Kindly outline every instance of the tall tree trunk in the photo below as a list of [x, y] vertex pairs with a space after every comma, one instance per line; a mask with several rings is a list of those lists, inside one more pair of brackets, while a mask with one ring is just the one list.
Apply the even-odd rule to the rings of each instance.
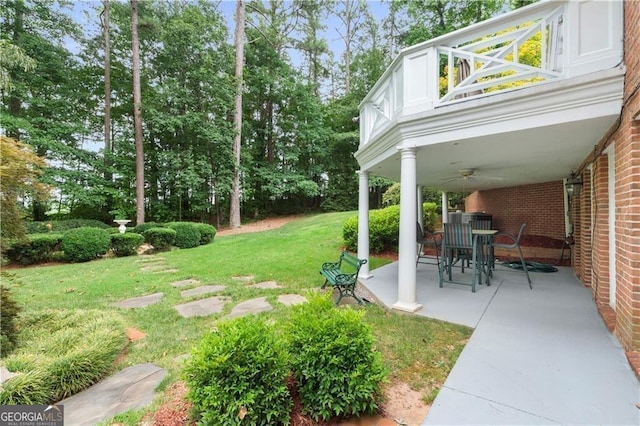
[[235, 69], [236, 89], [234, 123], [235, 131], [235, 135], [233, 145], [233, 153], [235, 160], [230, 209], [230, 227], [235, 228], [240, 227], [241, 223], [240, 216], [240, 166], [241, 140], [242, 116], [243, 65], [244, 59], [244, 45], [245, 5], [244, 0], [238, 0], [236, 7], [236, 19], [235, 38], [234, 42], [236, 54]]
[[[14, 16], [12, 40], [14, 45], [22, 48], [20, 40], [24, 31], [24, 9], [22, 3], [14, 3]], [[22, 109], [22, 99], [17, 96], [16, 91], [11, 90], [9, 100], [9, 111], [11, 116], [18, 117], [21, 115]], [[22, 136], [18, 127], [19, 126], [13, 126], [7, 130], [7, 136], [20, 142]], [[16, 75], [11, 75], [12, 80]]]
[[105, 81], [104, 88], [105, 92], [104, 105], [104, 179], [109, 182], [113, 179], [110, 170], [111, 138], [110, 129], [111, 94], [110, 73], [110, 39], [109, 6], [109, 0], [103, 0], [104, 9], [102, 15], [102, 22], [104, 42], [104, 77]]
[[136, 162], [136, 223], [141, 224], [145, 222], [144, 189], [144, 163], [143, 140], [141, 110], [140, 63], [138, 25], [138, 0], [131, 0], [132, 51], [133, 81], [133, 98], [134, 108], [133, 112]]

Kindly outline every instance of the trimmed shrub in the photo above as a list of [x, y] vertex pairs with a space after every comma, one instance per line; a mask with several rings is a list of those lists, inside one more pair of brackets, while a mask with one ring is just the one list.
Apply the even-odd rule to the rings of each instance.
[[49, 404], [81, 391], [95, 383], [112, 370], [116, 359], [127, 344], [124, 322], [120, 316], [114, 313], [95, 310], [81, 310], [57, 311], [45, 311], [24, 319], [21, 324], [20, 347], [3, 361], [10, 371], [22, 373], [4, 383], [0, 395], [0, 404]]
[[119, 257], [124, 256], [129, 256], [137, 254], [137, 249], [141, 246], [144, 241], [144, 237], [138, 233], [130, 233], [118, 234], [111, 234], [111, 248], [114, 254]]
[[11, 262], [26, 265], [51, 261], [53, 253], [61, 249], [62, 234], [52, 233], [47, 234], [33, 234], [29, 235], [24, 239], [12, 242], [6, 256]]
[[252, 315], [221, 323], [216, 331], [208, 334], [192, 352], [192, 356], [185, 367], [184, 373], [188, 389], [187, 398], [193, 402], [200, 424], [237, 425], [289, 424], [292, 401], [285, 383], [289, 374], [288, 357], [284, 343], [278, 336], [275, 330], [260, 317]]
[[213, 242], [215, 236], [217, 232], [216, 228], [212, 225], [201, 223], [195, 223], [196, 228], [200, 231], [201, 236], [200, 241], [200, 245], [205, 245]]
[[39, 233], [56, 232], [60, 233], [72, 229], [83, 227], [91, 227], [103, 229], [110, 228], [107, 224], [98, 220], [90, 219], [70, 219], [68, 220], [36, 221], [32, 222], [27, 222], [26, 225], [27, 233]]
[[[7, 354], [13, 350], [17, 342], [16, 318], [20, 312], [20, 308], [11, 296], [9, 288], [0, 285], [0, 357], [6, 357]], [[2, 276], [3, 280], [10, 278], [3, 271]]]
[[316, 420], [327, 420], [337, 416], [355, 416], [375, 412], [378, 407], [376, 400], [381, 395], [380, 386], [388, 374], [383, 366], [381, 354], [374, 351], [372, 331], [362, 320], [365, 311], [352, 309], [349, 305], [339, 309], [334, 306], [328, 295], [310, 294], [308, 303], [294, 306], [287, 331], [291, 364], [304, 412]]
[[160, 227], [155, 228], [150, 228], [143, 232], [144, 241], [153, 246], [155, 250], [165, 250], [170, 248], [174, 244], [176, 237], [176, 231], [172, 229]]
[[[369, 212], [369, 241], [371, 253], [380, 253], [386, 251], [397, 251], [399, 235], [400, 206], [395, 205], [377, 210], [373, 210]], [[358, 215], [348, 218], [343, 225], [343, 237], [347, 250], [357, 252]], [[425, 230], [434, 230], [437, 220], [437, 207], [435, 203], [423, 203], [423, 221]]]
[[200, 245], [201, 235], [196, 223], [190, 222], [168, 222], [165, 226], [176, 231], [176, 235], [174, 245], [180, 248], [192, 248]]
[[63, 235], [62, 246], [65, 256], [70, 262], [83, 262], [95, 259], [99, 256], [103, 255], [110, 249], [111, 243], [111, 237], [108, 231], [103, 229], [83, 227], [69, 230]]
[[144, 230], [145, 231], [152, 228], [160, 228], [164, 227], [164, 225], [160, 223], [154, 222], [147, 222], [137, 225], [133, 228], [133, 232], [140, 234], [144, 234]]

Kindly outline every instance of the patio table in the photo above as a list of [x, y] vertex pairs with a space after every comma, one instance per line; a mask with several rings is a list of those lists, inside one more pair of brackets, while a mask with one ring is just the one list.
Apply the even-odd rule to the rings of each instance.
[[[474, 242], [478, 247], [477, 257], [478, 256], [477, 262], [480, 264], [478, 278], [479, 284], [482, 284], [482, 274], [484, 273], [488, 287], [490, 284], [491, 270], [492, 254], [491, 249], [493, 237], [500, 231], [493, 229], [472, 229], [472, 233]], [[441, 229], [434, 231], [434, 234], [438, 234], [443, 235], [445, 230]], [[443, 267], [441, 262], [440, 267]], [[443, 251], [443, 257], [445, 254]]]

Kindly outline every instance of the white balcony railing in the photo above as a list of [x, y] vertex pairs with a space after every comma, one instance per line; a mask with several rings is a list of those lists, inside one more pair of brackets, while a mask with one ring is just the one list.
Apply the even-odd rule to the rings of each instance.
[[360, 117], [361, 147], [375, 139], [393, 124], [397, 119], [474, 98], [484, 97], [533, 85], [546, 83], [615, 67], [622, 61], [623, 1], [566, 1], [543, 1], [405, 49], [395, 59], [361, 104]]

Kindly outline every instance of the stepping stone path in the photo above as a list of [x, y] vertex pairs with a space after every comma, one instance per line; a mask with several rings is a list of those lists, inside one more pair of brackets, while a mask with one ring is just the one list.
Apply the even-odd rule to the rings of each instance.
[[139, 297], [127, 299], [113, 304], [118, 307], [127, 309], [136, 308], [142, 308], [156, 303], [160, 301], [164, 295], [164, 293], [161, 292]]
[[170, 268], [172, 269], [168, 269], [152, 271], [154, 274], [165, 273], [174, 273], [178, 272], [178, 269]]
[[94, 425], [125, 411], [139, 409], [151, 404], [154, 398], [156, 388], [167, 374], [166, 370], [150, 363], [146, 363], [127, 368], [81, 392], [59, 402], [59, 404], [64, 406], [65, 424], [77, 426]]
[[255, 277], [254, 275], [248, 275], [246, 276], [236, 276], [232, 277], [234, 281], [249, 282], [254, 281]]
[[285, 305], [289, 306], [304, 303], [308, 300], [303, 296], [296, 294], [284, 294], [286, 295], [282, 295], [278, 296], [278, 302]]
[[187, 280], [177, 281], [170, 284], [174, 287], [180, 288], [181, 287], [186, 287], [194, 284], [198, 284], [201, 282], [195, 279], [185, 279]]
[[188, 297], [197, 296], [205, 294], [218, 292], [227, 288], [223, 285], [204, 285], [206, 286], [201, 286], [191, 289], [182, 291], [181, 294], [182, 297]]
[[212, 297], [174, 306], [175, 308], [181, 316], [187, 318], [197, 316], [205, 316], [220, 312], [223, 310], [225, 303], [230, 299], [227, 297], [221, 297], [215, 296]]
[[163, 270], [167, 268], [166, 265], [162, 264], [152, 264], [150, 265], [141, 267], [141, 271], [146, 272], [154, 272]]
[[139, 263], [147, 263], [160, 262], [164, 262], [166, 258], [161, 257], [151, 256], [143, 256], [145, 257], [140, 257], [134, 262]]
[[270, 289], [274, 289], [281, 288], [283, 287], [279, 285], [274, 281], [265, 281], [267, 282], [263, 282], [247, 286], [247, 287], [251, 288]]
[[273, 309], [272, 305], [266, 301], [266, 297], [262, 297], [258, 298], [252, 299], [240, 303], [233, 308], [231, 312], [227, 317], [230, 318], [240, 317], [249, 314], [269, 311]]

